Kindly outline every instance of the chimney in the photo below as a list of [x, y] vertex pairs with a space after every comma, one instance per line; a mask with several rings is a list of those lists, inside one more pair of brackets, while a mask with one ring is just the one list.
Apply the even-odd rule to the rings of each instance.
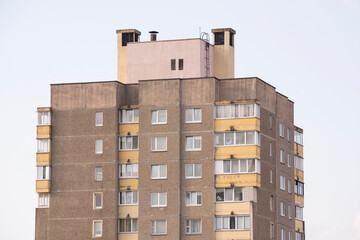
[[157, 36], [158, 32], [156, 31], [149, 31], [150, 35], [150, 40], [152, 41], [156, 41], [157, 40]]

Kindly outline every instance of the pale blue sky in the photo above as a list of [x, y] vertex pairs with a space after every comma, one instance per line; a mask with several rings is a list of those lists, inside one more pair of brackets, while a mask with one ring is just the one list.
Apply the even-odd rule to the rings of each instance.
[[0, 0], [0, 62], [1, 152], [2, 175], [0, 205], [0, 220], [1, 238], [15, 240], [34, 239], [34, 216], [37, 199], [35, 192], [36, 106], [50, 106], [50, 83], [116, 80], [116, 29], [135, 28], [143, 32], [142, 40], [149, 40], [148, 30], [159, 30], [159, 39], [198, 38], [199, 28], [210, 33], [211, 28], [232, 27], [237, 31], [235, 44], [236, 60], [236, 77], [257, 76], [277, 87], [277, 90], [295, 102], [295, 124], [305, 129], [305, 215], [307, 239], [316, 240], [360, 239], [360, 193], [358, 184], [360, 167], [359, 154], [355, 151], [359, 146], [360, 131], [358, 126], [360, 97], [360, 0], [318, 0], [286, 1], [252, 0], [216, 1], [212, 0], [152, 1], [109, 1], [80, 0], [76, 1]]

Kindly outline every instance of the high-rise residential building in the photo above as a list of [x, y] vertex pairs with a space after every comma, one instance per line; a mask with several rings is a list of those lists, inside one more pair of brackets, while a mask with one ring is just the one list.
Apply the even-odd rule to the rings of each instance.
[[285, 96], [277, 92], [273, 86], [256, 77], [246, 78], [234, 78], [234, 58], [235, 32], [232, 28], [212, 29], [214, 44], [210, 43], [208, 34], [202, 34], [201, 38], [157, 41], [155, 31], [151, 31], [151, 41], [140, 41], [140, 31], [133, 29], [117, 30], [118, 48], [118, 81], [58, 84], [51, 84], [51, 106], [38, 108], [37, 145], [36, 165], [37, 169], [36, 191], [39, 196], [39, 205], [36, 209], [36, 240], [71, 239], [116, 239], [123, 240], [166, 239], [171, 240], [184, 239], [305, 240], [304, 213], [303, 130], [294, 125], [294, 103]]

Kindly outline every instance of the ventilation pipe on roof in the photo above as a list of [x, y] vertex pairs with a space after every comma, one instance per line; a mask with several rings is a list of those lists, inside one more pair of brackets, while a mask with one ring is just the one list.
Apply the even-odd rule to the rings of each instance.
[[157, 39], [157, 34], [160, 32], [154, 31], [149, 31], [150, 35], [150, 40], [152, 41], [156, 41]]

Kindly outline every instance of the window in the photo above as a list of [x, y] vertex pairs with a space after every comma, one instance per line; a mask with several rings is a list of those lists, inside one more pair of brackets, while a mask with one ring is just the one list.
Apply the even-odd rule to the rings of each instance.
[[304, 167], [303, 158], [296, 156], [294, 156], [294, 166], [295, 168], [303, 171], [304, 169]]
[[138, 136], [120, 136], [119, 139], [119, 150], [137, 150], [138, 148]]
[[272, 194], [270, 197], [270, 210], [273, 211], [274, 209], [274, 198]]
[[95, 115], [95, 126], [103, 126], [103, 112], [96, 112]]
[[288, 163], [288, 167], [291, 168], [291, 155], [289, 154], [287, 155]]
[[274, 223], [272, 222], [270, 222], [270, 235], [271, 239], [274, 239], [275, 237], [274, 227]]
[[163, 179], [167, 178], [167, 165], [152, 165], [151, 168], [151, 179]]
[[201, 220], [199, 219], [195, 219], [197, 220], [191, 219], [193, 220], [186, 220], [186, 234], [200, 234], [201, 232]]
[[285, 177], [284, 176], [280, 176], [280, 188], [281, 190], [285, 190]]
[[167, 233], [167, 221], [165, 220], [152, 220], [151, 223], [151, 235], [163, 235]]
[[126, 218], [124, 219], [119, 219], [118, 222], [118, 232], [121, 233], [133, 233], [138, 232], [138, 219], [136, 218]]
[[50, 166], [37, 166], [37, 180], [50, 180]]
[[100, 220], [94, 220], [93, 223], [93, 237], [101, 237], [102, 235], [102, 221]]
[[171, 59], [171, 68], [172, 72], [174, 70], [176, 70], [176, 59]]
[[236, 104], [216, 105], [215, 108], [215, 118], [218, 119], [241, 118], [246, 118], [255, 117], [260, 118], [260, 107], [258, 104], [252, 103], [248, 103], [250, 104]]
[[186, 137], [186, 151], [200, 151], [201, 149], [201, 136], [190, 136]]
[[284, 150], [280, 149], [280, 157], [279, 155], [280, 159], [280, 163], [281, 163], [285, 164], [284, 155]]
[[294, 183], [294, 193], [301, 196], [304, 196], [304, 183], [295, 180]]
[[279, 133], [280, 137], [284, 137], [284, 125], [280, 123], [279, 128]]
[[166, 124], [167, 122], [167, 110], [153, 110], [155, 111], [151, 111], [151, 124]]
[[167, 205], [167, 193], [165, 192], [157, 192], [155, 193], [151, 193], [151, 207], [166, 207]]
[[228, 146], [249, 145], [260, 145], [259, 132], [255, 131], [250, 131], [246, 132], [219, 132], [215, 133], [215, 143], [216, 147]]
[[186, 109], [185, 112], [185, 122], [188, 123], [198, 123], [202, 121], [202, 110], [199, 108], [195, 108], [193, 109]]
[[272, 115], [270, 115], [269, 120], [269, 129], [271, 130], [273, 126], [273, 119]]
[[138, 203], [138, 191], [120, 191], [119, 194], [119, 205], [137, 205]]
[[292, 240], [292, 233], [293, 232], [289, 231], [289, 240]]
[[37, 139], [37, 153], [45, 153], [49, 152], [50, 146], [50, 139]]
[[192, 192], [186, 192], [186, 206], [200, 206], [201, 204], [201, 200], [202, 196], [201, 192], [194, 191]]
[[291, 192], [292, 186], [291, 181], [292, 180], [288, 179], [288, 193], [291, 194], [292, 190]]
[[139, 121], [139, 109], [123, 109], [119, 111], [119, 115], [120, 123], [138, 123]]
[[138, 176], [138, 164], [136, 163], [128, 163], [126, 164], [120, 164], [119, 166], [119, 170], [120, 178], [137, 178]]
[[287, 240], [285, 239], [286, 235], [285, 229], [281, 229], [281, 240]]
[[269, 155], [272, 156], [272, 142], [270, 142], [269, 145]]
[[270, 175], [269, 173], [270, 177], [270, 182], [272, 185], [273, 181], [273, 173], [271, 169], [270, 171]]
[[224, 32], [215, 32], [214, 35], [215, 41], [215, 45], [224, 45]]
[[287, 130], [287, 138], [288, 142], [291, 142], [291, 135], [289, 127]]
[[280, 202], [280, 214], [281, 216], [285, 216], [285, 211], [286, 211], [285, 207], [285, 203], [284, 202]]
[[304, 234], [299, 232], [295, 232], [295, 240], [303, 240], [303, 236]]
[[101, 209], [102, 207], [103, 194], [101, 193], [94, 193], [93, 196], [93, 208], [96, 209]]
[[288, 207], [288, 218], [291, 219], [292, 219], [292, 210], [290, 204]]
[[296, 209], [295, 214], [295, 218], [299, 220], [303, 220], [303, 208], [299, 206], [295, 206], [295, 211]]
[[216, 230], [243, 230], [250, 229], [250, 217], [248, 216], [216, 216]]
[[217, 188], [216, 191], [216, 202], [236, 202], [243, 201], [243, 193], [242, 188]]
[[184, 60], [183, 59], [179, 59], [179, 70], [183, 70], [184, 66]]
[[102, 167], [95, 167], [95, 181], [102, 181]]
[[234, 33], [230, 32], [229, 36], [230, 34], [229, 39], [229, 45], [232, 46], [233, 46], [233, 41]]
[[202, 174], [202, 165], [200, 164], [185, 164], [185, 178], [201, 178]]
[[166, 151], [167, 149], [167, 137], [153, 137], [155, 138], [151, 138], [151, 151]]
[[51, 115], [50, 111], [39, 111], [37, 112], [38, 118], [37, 125], [51, 125]]
[[103, 140], [101, 139], [97, 140], [95, 140], [95, 154], [102, 154], [103, 152]]
[[302, 145], [303, 145], [303, 133], [296, 131], [294, 131], [294, 141], [299, 144]]
[[38, 199], [38, 207], [41, 208], [48, 208], [49, 206], [49, 194], [39, 194]]
[[233, 160], [216, 160], [215, 163], [215, 174], [228, 174], [247, 173], [259, 173], [260, 175], [260, 160], [256, 159], [237, 159]]

